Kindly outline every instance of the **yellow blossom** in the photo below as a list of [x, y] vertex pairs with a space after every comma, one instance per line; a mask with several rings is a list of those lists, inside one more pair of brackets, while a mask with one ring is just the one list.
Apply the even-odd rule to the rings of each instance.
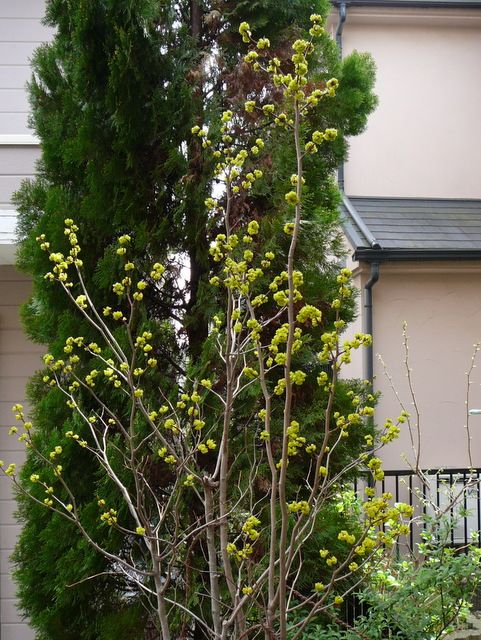
[[296, 192], [295, 191], [291, 191], [285, 194], [285, 199], [287, 203], [293, 206], [297, 205], [299, 203], [299, 199]]

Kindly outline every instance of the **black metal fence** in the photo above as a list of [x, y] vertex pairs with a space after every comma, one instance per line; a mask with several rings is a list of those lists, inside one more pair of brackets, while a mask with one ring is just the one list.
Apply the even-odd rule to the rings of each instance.
[[[481, 469], [454, 468], [452, 469], [432, 469], [422, 470], [419, 474], [409, 469], [385, 471], [384, 479], [377, 486], [376, 493], [391, 493], [395, 502], [405, 502], [414, 508], [414, 515], [408, 535], [399, 540], [397, 547], [398, 556], [414, 554], [418, 553], [418, 543], [422, 541], [422, 532], [426, 530], [428, 520], [442, 513], [447, 524], [448, 545], [461, 550], [471, 543], [481, 547]], [[357, 594], [353, 593], [345, 600], [344, 619], [351, 626], [359, 616], [367, 613], [368, 606], [359, 600]], [[354, 490], [361, 500], [366, 499], [365, 489], [369, 484], [367, 479], [359, 478], [354, 483]]]
[[[474, 543], [481, 547], [481, 494], [480, 490], [481, 476], [481, 468], [472, 469], [462, 468], [445, 469], [425, 469], [418, 473], [409, 469], [386, 471], [379, 490], [383, 493], [392, 493], [394, 502], [405, 502], [414, 508], [414, 515], [409, 534], [399, 542], [399, 546], [404, 547], [406, 552], [416, 552], [417, 545], [421, 540], [421, 534], [426, 527], [427, 520], [440, 513], [444, 515], [449, 527], [450, 546], [459, 548]], [[365, 496], [364, 489], [368, 482], [359, 478], [354, 484], [354, 489], [361, 499]]]

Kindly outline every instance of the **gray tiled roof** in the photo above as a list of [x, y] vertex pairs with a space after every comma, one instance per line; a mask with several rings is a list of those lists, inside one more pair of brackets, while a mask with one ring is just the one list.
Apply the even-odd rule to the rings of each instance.
[[384, 252], [397, 251], [414, 251], [481, 252], [481, 200], [474, 200], [350, 197], [342, 207], [342, 220], [345, 232], [356, 251], [373, 250]]

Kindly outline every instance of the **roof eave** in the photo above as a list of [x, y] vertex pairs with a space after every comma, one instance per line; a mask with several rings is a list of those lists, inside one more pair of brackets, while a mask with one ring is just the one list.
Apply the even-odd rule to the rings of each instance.
[[362, 6], [401, 7], [432, 8], [455, 8], [466, 9], [481, 8], [481, 0], [465, 0], [457, 2], [452, 0], [371, 0], [330, 0], [334, 6], [338, 6], [344, 1], [347, 6]]
[[354, 253], [354, 259], [361, 262], [366, 262], [370, 263], [375, 262], [402, 261], [444, 261], [451, 260], [455, 261], [466, 260], [481, 260], [481, 249], [382, 249], [378, 250], [362, 247], [357, 247]]

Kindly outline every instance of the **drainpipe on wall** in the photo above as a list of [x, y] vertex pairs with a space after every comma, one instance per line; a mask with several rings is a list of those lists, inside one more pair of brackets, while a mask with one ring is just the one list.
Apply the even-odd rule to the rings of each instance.
[[[364, 287], [364, 311], [365, 309], [364, 319], [365, 327], [364, 332], [373, 336], [373, 314], [372, 291], [373, 287], [379, 279], [380, 270], [380, 266], [378, 262], [373, 262], [371, 265], [371, 277]], [[365, 349], [365, 363], [364, 367], [365, 371], [365, 379], [369, 380], [372, 384], [374, 376], [374, 358], [373, 345]]]
[[346, 20], [347, 13], [346, 2], [342, 1], [339, 6], [339, 20], [336, 32], [336, 42], [339, 48], [340, 56], [342, 60], [342, 35], [344, 24]]
[[[343, 45], [342, 36], [343, 30], [347, 15], [347, 11], [346, 2], [342, 1], [339, 6], [339, 19], [337, 28], [335, 36], [336, 40], [339, 50], [339, 56], [342, 61], [343, 54]], [[345, 181], [344, 176], [344, 164], [342, 161], [338, 168], [338, 185], [341, 192], [344, 192]]]
[[[364, 332], [373, 336], [373, 318], [372, 289], [379, 279], [380, 270], [377, 261], [371, 264], [371, 276], [369, 280], [365, 285], [364, 306], [365, 311], [364, 320], [365, 327]], [[343, 54], [343, 40], [342, 38], [344, 25], [347, 17], [347, 10], [346, 1], [342, 0], [339, 5], [339, 19], [335, 37], [337, 45], [339, 49], [339, 56], [342, 61]], [[364, 369], [365, 373], [365, 379], [369, 380], [372, 385], [374, 374], [374, 358], [373, 345], [366, 348]], [[343, 198], [344, 204], [349, 210], [351, 205], [345, 194], [345, 185], [344, 162], [341, 162], [338, 168], [338, 186], [341, 192]], [[363, 230], [362, 227], [363, 223], [358, 216], [355, 216], [357, 224], [364, 232], [370, 243], [373, 248], [380, 248], [374, 237], [370, 233], [368, 229]]]

